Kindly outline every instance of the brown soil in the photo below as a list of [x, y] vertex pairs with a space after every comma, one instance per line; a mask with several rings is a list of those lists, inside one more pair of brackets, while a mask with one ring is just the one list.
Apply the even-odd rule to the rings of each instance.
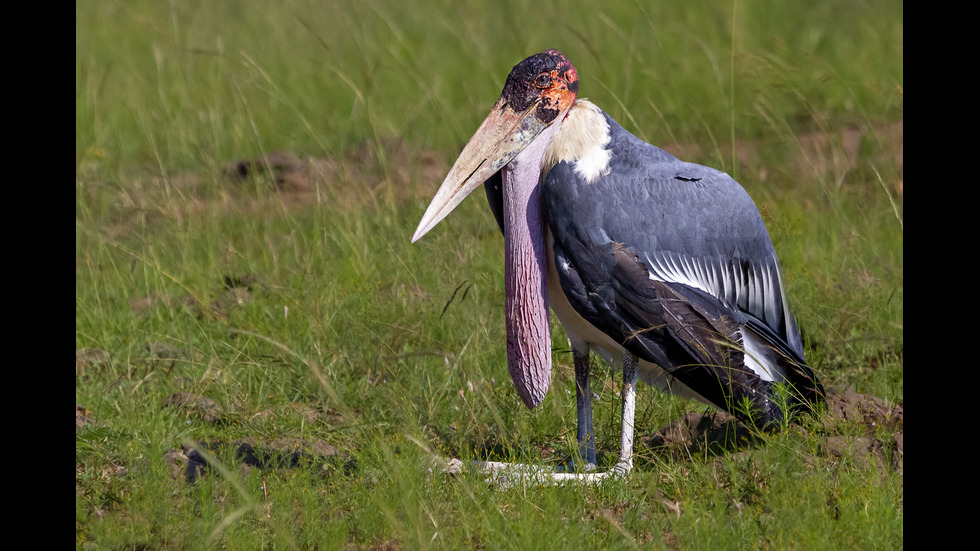
[[[903, 461], [903, 403], [890, 405], [875, 396], [860, 394], [849, 388], [842, 391], [834, 389], [829, 390], [826, 397], [827, 410], [819, 425], [810, 429], [820, 433], [821, 452], [827, 456], [852, 461], [860, 466], [894, 470], [902, 475]], [[678, 458], [718, 453], [735, 453], [747, 445], [751, 447], [753, 438], [751, 432], [747, 427], [736, 422], [735, 418], [723, 412], [705, 414], [690, 413], [651, 434], [640, 438], [640, 443], [658, 455], [665, 453]], [[793, 426], [792, 430], [803, 431], [801, 427]]]

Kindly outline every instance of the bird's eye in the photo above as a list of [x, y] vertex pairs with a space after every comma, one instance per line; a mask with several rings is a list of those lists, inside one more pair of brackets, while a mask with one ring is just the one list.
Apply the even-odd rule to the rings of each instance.
[[543, 73], [536, 76], [534, 80], [534, 86], [542, 89], [547, 88], [552, 85], [552, 79], [549, 73]]

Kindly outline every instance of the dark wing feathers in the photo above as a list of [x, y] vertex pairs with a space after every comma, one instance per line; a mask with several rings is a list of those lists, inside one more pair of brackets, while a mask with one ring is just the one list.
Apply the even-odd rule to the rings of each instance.
[[501, 233], [504, 232], [503, 209], [502, 172], [498, 171], [486, 181], [484, 184], [489, 206], [496, 220]]
[[603, 246], [585, 246], [581, 240], [561, 240], [556, 236], [556, 265], [567, 267], [559, 270], [559, 279], [569, 301], [580, 315], [639, 357], [658, 365], [710, 402], [728, 411], [736, 411], [736, 400], [746, 397], [750, 399], [754, 410], [767, 422], [778, 418], [779, 413], [770, 401], [766, 389], [768, 384], [746, 370], [739, 355], [732, 352], [738, 338], [738, 322], [718, 306], [718, 302], [689, 287], [650, 279], [646, 268], [636, 255], [622, 244], [613, 242]]

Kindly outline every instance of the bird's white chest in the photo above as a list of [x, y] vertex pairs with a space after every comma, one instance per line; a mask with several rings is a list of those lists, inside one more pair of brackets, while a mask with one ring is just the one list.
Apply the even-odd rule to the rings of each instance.
[[575, 311], [562, 290], [559, 279], [559, 270], [568, 270], [569, 266], [557, 266], [555, 261], [554, 248], [554, 239], [549, 229], [546, 236], [548, 269], [547, 278], [549, 306], [558, 318], [565, 330], [573, 348], [580, 351], [591, 348], [602, 356], [611, 365], [621, 365], [624, 349], [607, 335], [591, 324]]

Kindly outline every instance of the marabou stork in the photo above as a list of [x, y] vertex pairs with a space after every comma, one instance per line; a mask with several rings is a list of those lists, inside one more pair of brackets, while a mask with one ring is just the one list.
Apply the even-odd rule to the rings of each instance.
[[596, 464], [589, 377], [591, 349], [624, 369], [620, 462], [603, 475], [553, 474], [589, 477], [626, 474], [631, 470], [636, 379], [716, 406], [760, 427], [776, 427], [787, 414], [786, 405], [810, 405], [820, 400], [824, 391], [805, 362], [801, 336], [788, 307], [778, 259], [758, 209], [744, 189], [726, 173], [683, 161], [637, 138], [591, 102], [576, 97], [580, 86], [575, 68], [561, 52], [549, 50], [523, 60], [511, 70], [499, 99], [460, 155], [423, 216], [412, 242], [426, 234], [480, 184], [485, 182], [488, 200], [504, 235], [507, 353], [510, 374], [524, 403], [532, 409], [543, 400], [550, 382], [551, 359], [549, 305], [565, 329], [572, 346], [577, 390], [577, 440], [588, 469]]

